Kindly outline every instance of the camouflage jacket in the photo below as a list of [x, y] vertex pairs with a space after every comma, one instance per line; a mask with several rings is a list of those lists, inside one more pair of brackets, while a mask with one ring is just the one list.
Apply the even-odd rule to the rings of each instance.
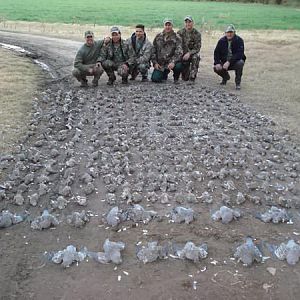
[[186, 54], [188, 51], [192, 56], [192, 54], [196, 54], [200, 52], [201, 44], [201, 33], [194, 28], [189, 32], [184, 28], [180, 30], [179, 30], [177, 34], [181, 37], [182, 40], [183, 54]]
[[93, 45], [89, 47], [85, 42], [85, 44], [81, 46], [76, 55], [74, 62], [74, 68], [76, 68], [80, 70], [81, 71], [85, 71], [90, 67], [87, 65], [96, 64], [98, 58], [100, 54], [101, 49], [106, 47], [103, 47], [104, 43], [104, 40], [98, 40], [100, 41], [95, 41]]
[[129, 52], [129, 47], [127, 43], [122, 39], [118, 47], [115, 47], [114, 42], [113, 44], [112, 40], [108, 43], [106, 47], [102, 47], [99, 57], [97, 61], [102, 63], [106, 60], [110, 60], [114, 62], [114, 63], [118, 65], [126, 63], [125, 64], [131, 65], [133, 62], [132, 58]]
[[142, 45], [141, 49], [137, 50], [136, 47], [136, 36], [134, 32], [131, 37], [131, 38], [128, 39], [127, 42], [129, 46], [129, 50], [131, 58], [131, 61], [133, 57], [134, 59], [134, 61], [138, 64], [149, 64], [151, 59], [152, 51], [152, 47], [153, 49], [152, 43], [147, 39], [146, 34], [143, 41], [143, 45]]
[[154, 66], [157, 63], [161, 65], [162, 67], [166, 67], [170, 62], [176, 63], [180, 61], [181, 61], [182, 55], [183, 54], [182, 47], [182, 42], [180, 36], [178, 35], [173, 31], [168, 34], [164, 32], [158, 34], [155, 38], [153, 42], [152, 62]]

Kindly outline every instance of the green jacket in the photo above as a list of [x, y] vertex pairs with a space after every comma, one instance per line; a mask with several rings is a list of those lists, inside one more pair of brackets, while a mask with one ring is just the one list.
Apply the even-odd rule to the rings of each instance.
[[86, 71], [88, 70], [90, 66], [88, 65], [96, 64], [98, 58], [100, 54], [101, 49], [106, 47], [103, 47], [104, 43], [104, 40], [98, 40], [100, 41], [95, 41], [93, 45], [89, 47], [85, 42], [85, 44], [81, 46], [76, 55], [74, 62], [74, 68], [76, 68], [80, 70], [81, 71]]
[[180, 62], [183, 54], [182, 47], [182, 42], [180, 36], [178, 35], [173, 31], [168, 34], [164, 32], [158, 34], [155, 38], [153, 42], [153, 46], [152, 61], [153, 65], [157, 63], [164, 67], [165, 67], [171, 62], [175, 63]]
[[107, 60], [111, 60], [112, 61], [116, 64], [118, 65], [122, 64], [126, 64], [130, 65], [133, 64], [132, 55], [130, 55], [129, 51], [129, 47], [127, 43], [122, 39], [121, 40], [120, 45], [119, 47], [115, 47], [113, 42], [112, 41], [112, 40], [108, 43], [106, 47], [102, 47], [100, 54], [97, 60], [97, 61], [102, 63], [103, 62]]
[[178, 34], [182, 40], [183, 54], [185, 54], [188, 52], [192, 55], [200, 52], [201, 44], [201, 33], [194, 28], [189, 32], [184, 28], [180, 30], [179, 29]]
[[147, 38], [146, 35], [143, 41], [143, 44], [140, 50], [138, 51], [135, 46], [136, 46], [136, 37], [135, 33], [126, 41], [129, 47], [129, 51], [131, 58], [131, 60], [135, 61], [138, 64], [148, 64], [149, 66], [150, 62], [152, 53], [152, 49], [153, 47], [151, 43]]

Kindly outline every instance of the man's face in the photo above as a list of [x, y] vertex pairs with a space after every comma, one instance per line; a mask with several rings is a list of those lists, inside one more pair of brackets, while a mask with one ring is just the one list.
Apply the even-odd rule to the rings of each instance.
[[228, 40], [232, 40], [235, 34], [234, 32], [227, 32], [225, 33]]
[[144, 37], [144, 33], [143, 29], [140, 28], [136, 28], [135, 32], [137, 39], [143, 39]]
[[172, 23], [168, 22], [166, 23], [165, 23], [164, 27], [164, 31], [167, 33], [171, 32], [173, 30], [173, 26]]
[[189, 30], [193, 29], [194, 23], [192, 21], [188, 20], [186, 20], [185, 23], [185, 27], [188, 31]]
[[90, 46], [94, 43], [94, 39], [93, 35], [87, 35], [85, 39], [86, 40], [86, 44]]
[[118, 43], [119, 42], [121, 38], [121, 34], [116, 32], [113, 32], [112, 35], [112, 39], [113, 43]]

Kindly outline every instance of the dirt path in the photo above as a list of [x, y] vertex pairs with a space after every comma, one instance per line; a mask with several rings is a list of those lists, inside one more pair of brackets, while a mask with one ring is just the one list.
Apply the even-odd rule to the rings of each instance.
[[[252, 82], [246, 83], [238, 101], [229, 84], [225, 91], [219, 89], [216, 78], [209, 71], [209, 63], [205, 61], [199, 83], [194, 86], [182, 84], [175, 88], [173, 84], [159, 85], [154, 91], [152, 84], [134, 84], [124, 87], [119, 85], [113, 90], [102, 84], [98, 89], [83, 91], [74, 87], [69, 75], [74, 55], [80, 43], [59, 39], [0, 32], [1, 41], [21, 46], [35, 53], [56, 72], [57, 76], [66, 80], [51, 85], [35, 105], [29, 133], [25, 134], [22, 147], [11, 159], [1, 160], [1, 167], [7, 165], [9, 177], [2, 185], [7, 184], [6, 195], [0, 202], [0, 208], [21, 212], [28, 208], [33, 219], [45, 208], [51, 208], [64, 187], [70, 186], [72, 194], [64, 196], [70, 201], [63, 211], [54, 209], [61, 223], [54, 230], [33, 231], [28, 221], [0, 231], [0, 299], [212, 299], [217, 298], [230, 299], [297, 299], [299, 292], [299, 265], [291, 266], [274, 258], [265, 243], [277, 245], [291, 238], [299, 241], [300, 227], [299, 204], [300, 149], [286, 132], [274, 126], [272, 122], [254, 110], [251, 103], [268, 111], [269, 104], [263, 106], [260, 95], [250, 94]], [[126, 243], [123, 263], [116, 268], [112, 264], [104, 265], [92, 261], [80, 263], [65, 270], [45, 260], [43, 253], [62, 249], [71, 244], [100, 252], [105, 238]], [[171, 258], [144, 265], [135, 258], [136, 242], [145, 243], [153, 240], [182, 244], [190, 240], [198, 245], [204, 241], [209, 245], [208, 258], [197, 263]], [[131, 196], [145, 208], [155, 210], [162, 216], [162, 220], [155, 219], [148, 224], [136, 224], [129, 221], [120, 224], [117, 230], [107, 229], [101, 218], [114, 204], [126, 209], [128, 199], [122, 197], [128, 182]], [[232, 259], [234, 251], [247, 235], [254, 237], [264, 256], [272, 256], [263, 263], [248, 268]], [[85, 227], [79, 229], [66, 225], [66, 215], [82, 209], [75, 201], [75, 196], [85, 196], [86, 183], [81, 178], [87, 173], [92, 174], [92, 184], [96, 189], [87, 196], [88, 204], [85, 208], [95, 215]], [[263, 212], [273, 204], [288, 208], [293, 217], [293, 224], [264, 224], [254, 216], [258, 212]], [[227, 225], [210, 220], [210, 214], [222, 205], [222, 194], [227, 194], [229, 204], [243, 211], [243, 218]], [[167, 213], [177, 205], [192, 207], [199, 216], [192, 224], [176, 224], [168, 221]], [[45, 184], [47, 193], [39, 196], [39, 206], [29, 206], [29, 197], [41, 190], [41, 184]], [[21, 189], [26, 203], [19, 207], [13, 204], [13, 198]], [[246, 195], [246, 201], [238, 205], [236, 201], [238, 191]], [[34, 178], [25, 184], [24, 177], [32, 173]], [[275, 277], [267, 271], [268, 267], [276, 268]], [[209, 204], [210, 199], [205, 192], [212, 196], [213, 203]], [[300, 121], [292, 117], [292, 124]], [[75, 163], [70, 167], [71, 157]], [[49, 164], [55, 171], [49, 171]], [[58, 154], [52, 157], [56, 149]]]

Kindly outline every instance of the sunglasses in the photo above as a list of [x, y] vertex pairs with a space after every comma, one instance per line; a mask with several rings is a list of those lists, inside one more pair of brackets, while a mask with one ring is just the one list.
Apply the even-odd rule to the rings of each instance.
[[85, 38], [94, 38], [92, 37], [94, 36], [90, 35]]

